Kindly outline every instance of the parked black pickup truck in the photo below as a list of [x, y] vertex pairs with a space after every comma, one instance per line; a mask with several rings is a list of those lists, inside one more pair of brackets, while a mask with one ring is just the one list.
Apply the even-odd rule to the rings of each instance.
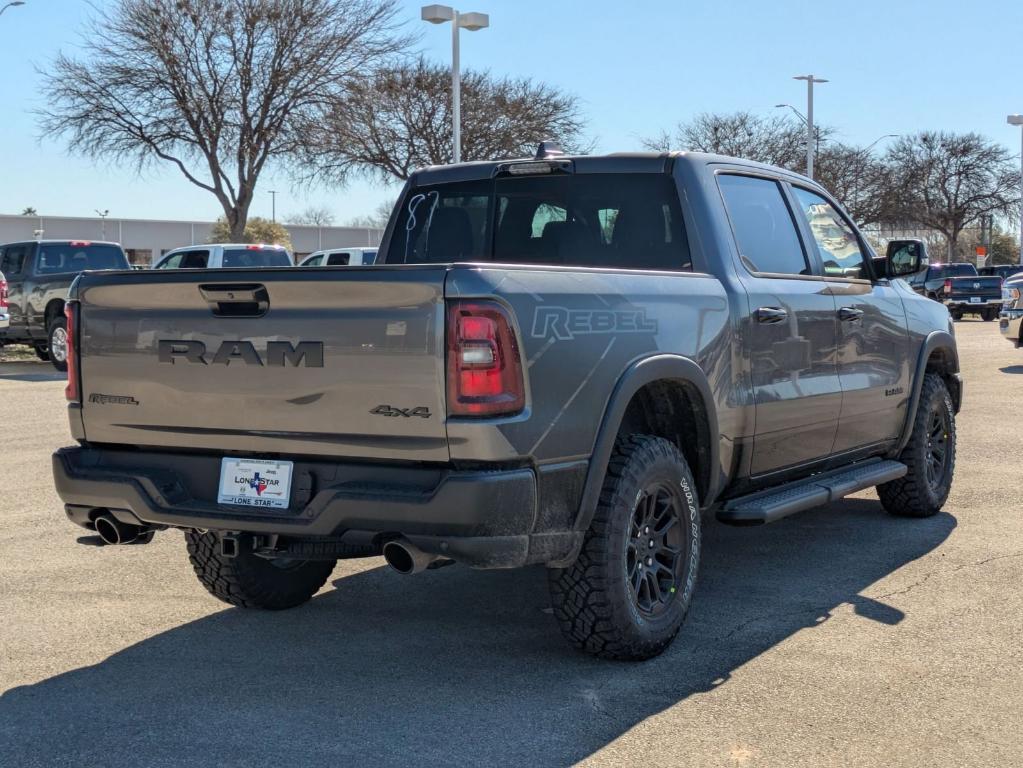
[[65, 298], [72, 281], [84, 270], [129, 270], [129, 263], [120, 245], [114, 243], [68, 240], [43, 240], [0, 244], [0, 271], [7, 279], [8, 328], [0, 330], [0, 345], [18, 343], [33, 346], [41, 360], [50, 360], [59, 371], [67, 371], [67, 344], [65, 310]]
[[67, 390], [71, 431], [78, 444], [52, 457], [56, 488], [69, 519], [113, 543], [145, 541], [162, 528], [183, 528], [196, 575], [211, 593], [233, 605], [279, 609], [305, 602], [322, 587], [339, 557], [379, 555], [405, 575], [451, 560], [481, 569], [546, 564], [555, 618], [572, 644], [603, 657], [641, 659], [660, 653], [678, 633], [695, 592], [704, 510], [731, 525], [760, 525], [874, 485], [889, 513], [922, 518], [940, 510], [951, 488], [962, 383], [949, 312], [892, 277], [917, 272], [925, 256], [921, 243], [891, 243], [891, 258], [877, 258], [835, 199], [808, 178], [765, 165], [701, 153], [564, 157], [542, 149], [536, 159], [454, 165], [423, 170], [409, 180], [383, 237], [381, 266], [89, 273], [77, 280], [70, 293], [72, 356]]
[[978, 314], [987, 322], [998, 317], [1002, 301], [1001, 287], [1003, 278], [997, 275], [980, 276], [973, 264], [965, 263], [948, 263], [944, 264], [932, 264], [909, 279], [910, 286], [919, 293], [946, 305], [955, 321], [961, 319], [964, 314]]

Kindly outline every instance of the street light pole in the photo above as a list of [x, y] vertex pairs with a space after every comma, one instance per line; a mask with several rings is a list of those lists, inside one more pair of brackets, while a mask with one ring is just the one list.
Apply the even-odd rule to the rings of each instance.
[[825, 79], [817, 78], [812, 74], [801, 76], [796, 76], [792, 79], [803, 80], [807, 81], [807, 113], [806, 117], [807, 129], [807, 151], [806, 174], [809, 178], [813, 179], [813, 170], [815, 147], [813, 104], [814, 84], [830, 82]]
[[434, 24], [452, 22], [452, 161], [458, 164], [461, 160], [461, 140], [460, 99], [461, 82], [460, 77], [460, 50], [459, 33], [462, 28], [473, 31], [489, 27], [489, 18], [487, 14], [474, 12], [462, 13], [448, 6], [440, 5], [428, 5], [421, 8], [421, 19]]
[[96, 212], [101, 219], [101, 240], [106, 240], [106, 232], [105, 225], [106, 217], [110, 214], [108, 209], [101, 211], [99, 209], [95, 209]]
[[272, 197], [272, 222], [276, 222], [276, 198], [277, 190], [269, 190], [269, 193]]
[[1020, 210], [1020, 247], [1019, 264], [1023, 266], [1023, 115], [1019, 114], [1016, 114], [1007, 116], [1007, 123], [1021, 128], [1021, 152], [1020, 157], [1021, 167], [1020, 190], [1021, 197]]
[[25, 0], [12, 0], [1, 7], [0, 8], [0, 16], [10, 7], [16, 7], [20, 6], [25, 5]]

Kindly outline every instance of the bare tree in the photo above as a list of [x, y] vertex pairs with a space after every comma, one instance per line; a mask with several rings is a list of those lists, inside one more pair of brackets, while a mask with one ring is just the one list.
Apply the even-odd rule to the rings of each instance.
[[859, 225], [874, 224], [888, 218], [886, 193], [890, 187], [891, 171], [885, 162], [865, 149], [832, 141], [822, 146], [815, 161], [815, 179], [838, 199]]
[[[407, 179], [417, 167], [451, 162], [450, 69], [421, 59], [414, 63], [384, 68], [353, 86], [324, 122], [313, 127], [308, 139], [308, 161], [321, 177], [331, 179], [342, 178], [352, 170], [383, 179]], [[496, 78], [487, 72], [464, 71], [461, 80], [462, 160], [491, 160], [531, 155], [540, 140], [558, 140], [567, 151], [586, 151], [580, 140], [583, 123], [576, 98], [546, 84], [528, 79]]]
[[287, 221], [291, 224], [322, 227], [332, 225], [336, 218], [333, 212], [324, 207], [320, 207], [310, 206], [300, 213], [289, 216]]
[[38, 216], [38, 213], [35, 207], [30, 206], [25, 208], [24, 208], [20, 214], [22, 216]]
[[351, 84], [409, 43], [396, 29], [397, 0], [115, 0], [98, 11], [78, 48], [79, 56], [60, 54], [44, 75], [48, 106], [40, 111], [43, 135], [67, 138], [70, 149], [98, 158], [132, 162], [139, 169], [162, 162], [174, 166], [192, 183], [214, 195], [221, 204], [233, 239], [241, 239], [258, 178], [268, 163], [285, 163], [296, 154], [307, 126], [321, 118], [328, 104], [337, 101]]
[[[805, 170], [806, 144], [806, 130], [802, 125], [787, 117], [762, 117], [750, 112], [741, 111], [729, 114], [700, 113], [693, 120], [677, 125], [674, 134], [666, 132], [655, 138], [644, 140], [644, 145], [655, 152], [677, 149], [726, 155], [756, 161], [800, 171]], [[817, 128], [818, 148], [831, 132], [827, 128]]]
[[892, 223], [922, 226], [935, 230], [944, 236], [949, 260], [955, 258], [958, 241], [962, 231], [985, 215], [1004, 216], [1017, 209], [1020, 202], [1018, 191], [1020, 178], [1009, 150], [974, 133], [958, 134], [928, 131], [899, 139], [889, 149], [885, 157], [891, 176], [886, 202], [886, 218]]
[[354, 217], [347, 222], [346, 226], [362, 228], [370, 228], [383, 229], [387, 224], [394, 206], [393, 202], [384, 201], [379, 204], [371, 214], [358, 216]]

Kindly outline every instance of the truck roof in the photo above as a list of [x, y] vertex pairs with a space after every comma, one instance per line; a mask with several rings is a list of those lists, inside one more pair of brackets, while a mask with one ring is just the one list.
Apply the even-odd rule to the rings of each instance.
[[710, 153], [682, 151], [665, 152], [626, 152], [597, 155], [562, 155], [534, 158], [529, 157], [491, 161], [476, 161], [457, 164], [427, 166], [416, 171], [411, 178], [415, 184], [432, 184], [485, 179], [492, 177], [498, 167], [511, 163], [573, 161], [575, 173], [655, 173], [666, 172], [673, 163], [686, 163], [696, 166], [723, 164], [747, 167], [784, 175], [818, 187], [816, 182], [798, 173], [785, 169], [745, 159]]

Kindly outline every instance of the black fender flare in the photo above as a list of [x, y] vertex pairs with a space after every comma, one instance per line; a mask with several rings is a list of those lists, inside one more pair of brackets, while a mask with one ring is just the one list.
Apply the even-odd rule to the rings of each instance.
[[952, 361], [952, 369], [948, 373], [955, 377], [959, 383], [958, 392], [951, 392], [955, 413], [961, 408], [962, 384], [959, 374], [960, 369], [956, 341], [950, 332], [940, 330], [931, 332], [926, 338], [919, 351], [905, 423], [899, 441], [889, 456], [897, 457], [909, 441], [914, 423], [928, 361], [932, 354], [939, 349], [947, 353]]
[[720, 436], [715, 401], [706, 375], [701, 367], [690, 358], [668, 354], [660, 354], [644, 358], [632, 364], [620, 377], [606, 405], [591, 455], [574, 528], [578, 533], [587, 530], [595, 513], [606, 470], [618, 431], [629, 403], [636, 392], [646, 385], [659, 380], [682, 380], [695, 387], [701, 396], [707, 419], [710, 448], [710, 463], [706, 497], [701, 499], [701, 506], [708, 506], [717, 495], [719, 487]]

